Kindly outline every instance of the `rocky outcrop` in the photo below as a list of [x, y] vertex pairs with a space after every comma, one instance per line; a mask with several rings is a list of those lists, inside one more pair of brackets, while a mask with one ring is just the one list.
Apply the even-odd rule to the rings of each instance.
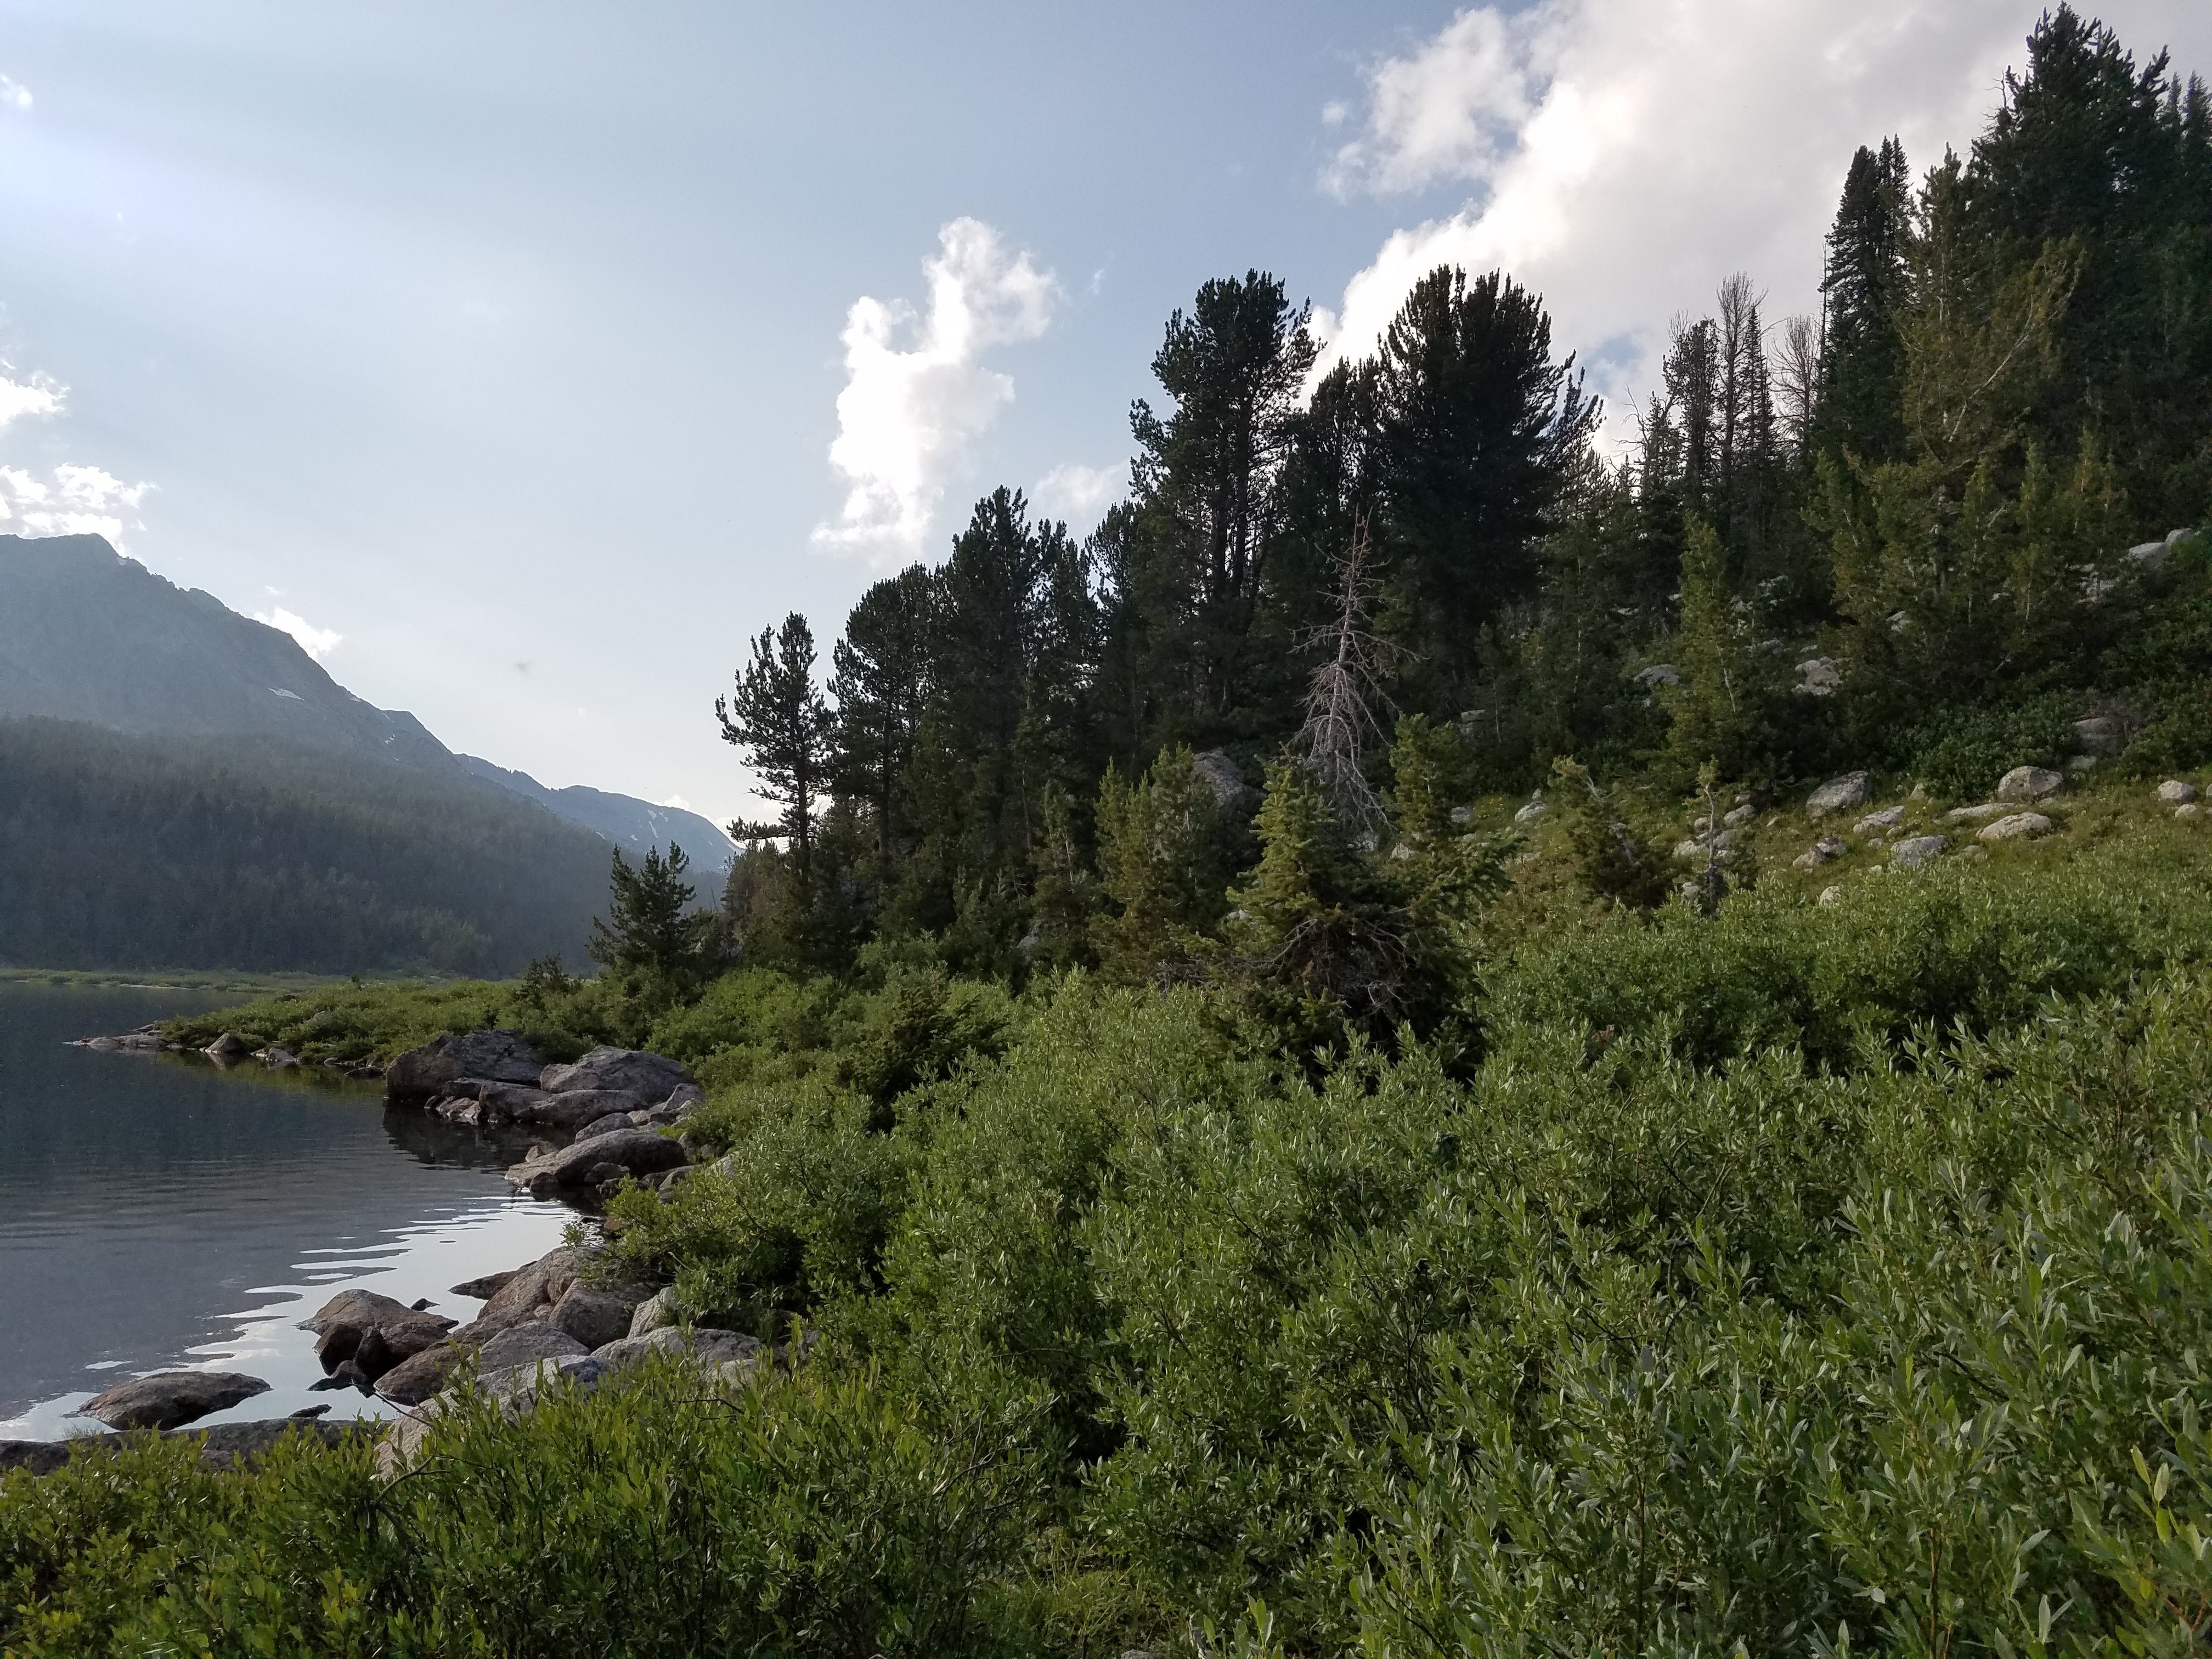
[[392, 1064], [385, 1077], [386, 1100], [398, 1104], [422, 1104], [451, 1092], [451, 1085], [464, 1079], [536, 1086], [547, 1066], [520, 1031], [493, 1030], [466, 1033], [441, 1038], [399, 1055]]
[[104, 1391], [71, 1414], [91, 1417], [117, 1430], [175, 1428], [218, 1411], [228, 1409], [269, 1389], [264, 1380], [240, 1373], [178, 1370], [131, 1380]]
[[599, 1186], [623, 1176], [646, 1176], [666, 1172], [689, 1161], [681, 1143], [649, 1128], [629, 1127], [599, 1135], [529, 1159], [508, 1170], [508, 1181], [541, 1197]]
[[574, 1063], [544, 1067], [537, 1081], [550, 1094], [585, 1091], [615, 1091], [630, 1092], [647, 1100], [664, 1100], [678, 1085], [694, 1081], [681, 1063], [652, 1052], [602, 1047], [594, 1048]]

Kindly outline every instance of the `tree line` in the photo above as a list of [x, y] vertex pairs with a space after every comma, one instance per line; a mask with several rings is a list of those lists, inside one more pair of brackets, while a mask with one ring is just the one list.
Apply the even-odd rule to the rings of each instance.
[[1609, 461], [1593, 445], [1601, 410], [1537, 295], [1505, 273], [1437, 269], [1416, 284], [1371, 356], [1314, 374], [1320, 348], [1283, 279], [1259, 270], [1210, 282], [1169, 319], [1152, 367], [1160, 398], [1133, 405], [1129, 493], [1080, 539], [1004, 488], [979, 501], [941, 565], [917, 564], [867, 589], [823, 655], [805, 616], [760, 633], [716, 716], [779, 808], [731, 874], [725, 912], [753, 957], [835, 970], [866, 944], [927, 937], [956, 969], [1012, 974], [1045, 963], [1142, 958], [1155, 975], [1227, 943], [1232, 878], [1254, 881], [1287, 834], [1342, 871], [1449, 836], [1449, 802], [1544, 787], [1565, 757], [1586, 780], [1637, 778], [1679, 793], [1698, 775], [1771, 785], [1844, 763], [1901, 766], [1938, 714], [2130, 679], [2145, 698], [2181, 696], [2204, 665], [2187, 642], [2153, 661], [2138, 649], [2159, 576], [2130, 547], [2203, 520], [2212, 493], [2212, 104], [2160, 53], [2140, 65], [2108, 28], [2063, 6], [2040, 20], [1985, 131], [1916, 177], [1893, 137], [1856, 153], [1826, 242], [1820, 313], [1771, 322], [1748, 275], [1723, 283], [1707, 314], [1678, 317], [1629, 453]]

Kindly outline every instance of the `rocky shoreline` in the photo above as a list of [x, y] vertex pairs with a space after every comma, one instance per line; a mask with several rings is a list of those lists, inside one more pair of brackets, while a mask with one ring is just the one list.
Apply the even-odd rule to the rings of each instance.
[[[599, 1246], [558, 1249], [538, 1261], [450, 1288], [485, 1305], [467, 1324], [368, 1291], [344, 1291], [301, 1325], [314, 1334], [325, 1390], [350, 1387], [402, 1408], [382, 1455], [404, 1461], [456, 1388], [472, 1376], [510, 1410], [528, 1409], [539, 1383], [556, 1376], [587, 1389], [651, 1354], [684, 1355], [719, 1382], [741, 1383], [775, 1363], [796, 1364], [811, 1338], [794, 1353], [735, 1331], [689, 1328], [670, 1289], [591, 1271]], [[382, 1077], [386, 1106], [422, 1110], [458, 1124], [538, 1127], [559, 1139], [538, 1141], [506, 1179], [535, 1196], [589, 1204], [636, 1182], [653, 1187], [665, 1202], [703, 1150], [680, 1131], [703, 1103], [703, 1091], [681, 1063], [649, 1051], [597, 1048], [572, 1063], [547, 1064], [519, 1031], [493, 1030], [446, 1037], [398, 1055], [387, 1068], [355, 1067], [349, 1075]], [[259, 1455], [295, 1429], [331, 1440], [348, 1433], [386, 1431], [380, 1421], [317, 1422], [326, 1405], [272, 1419], [193, 1431], [184, 1425], [267, 1390], [261, 1378], [231, 1373], [179, 1370], [128, 1380], [79, 1409], [112, 1431], [57, 1442], [0, 1441], [0, 1473], [19, 1467], [40, 1474], [64, 1466], [76, 1444], [117, 1445], [133, 1434], [203, 1434], [202, 1457], [215, 1468]], [[302, 1064], [284, 1049], [256, 1050], [228, 1032], [202, 1052], [220, 1066], [253, 1059], [275, 1070]], [[149, 1026], [119, 1036], [87, 1038], [74, 1045], [100, 1051], [179, 1052]]]

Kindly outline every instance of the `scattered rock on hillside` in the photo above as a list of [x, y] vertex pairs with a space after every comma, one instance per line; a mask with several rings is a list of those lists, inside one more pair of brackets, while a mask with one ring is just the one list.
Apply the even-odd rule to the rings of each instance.
[[1902, 818], [1905, 809], [1902, 805], [1888, 807], [1863, 816], [1854, 823], [1852, 833], [1863, 836], [1876, 831], [1886, 831], [1896, 827]]
[[1224, 811], [1248, 811], [1257, 803], [1258, 794], [1248, 783], [1235, 763], [1223, 750], [1216, 749], [1194, 756], [1192, 763], [1194, 775], [1212, 796], [1218, 810]]
[[71, 1414], [94, 1418], [117, 1430], [175, 1428], [220, 1410], [226, 1410], [269, 1389], [263, 1379], [239, 1373], [179, 1370], [133, 1379], [102, 1392]]
[[1995, 793], [2000, 801], [2038, 800], [2055, 793], [2063, 787], [2063, 780], [2060, 774], [2048, 769], [2032, 766], [2021, 766], [2009, 770], [2000, 781]]
[[1800, 681], [1794, 690], [1796, 694], [1824, 697], [1834, 695], [1842, 686], [1843, 676], [1840, 665], [1833, 659], [1817, 657], [1796, 665]]
[[1938, 834], [1910, 838], [1898, 842], [1891, 848], [1891, 863], [1905, 869], [1919, 867], [1940, 854], [1948, 845], [1948, 838]]
[[1958, 822], [1981, 821], [2003, 815], [2009, 810], [2005, 805], [1995, 803], [1984, 803], [1953, 809], [1945, 815], [1947, 821]]
[[2198, 800], [2200, 793], [2197, 787], [2184, 780], [2167, 780], [2158, 786], [2155, 797], [2162, 803], [2175, 805], [2185, 805]]
[[2039, 836], [2050, 832], [2056, 827], [2051, 819], [2039, 813], [2026, 812], [2007, 816], [1990, 823], [1978, 831], [1978, 839], [1984, 842]]
[[1516, 825], [1526, 825], [1533, 823], [1546, 814], [1548, 810], [1547, 804], [1540, 799], [1528, 802], [1517, 810], [1514, 815], [1513, 821]]
[[1824, 907], [1832, 907], [1840, 902], [1843, 896], [1843, 889], [1838, 885], [1831, 885], [1822, 890], [1818, 898], [1818, 903]]
[[1793, 866], [1801, 870], [1810, 870], [1840, 857], [1848, 850], [1846, 843], [1838, 837], [1826, 837], [1815, 842], [1810, 849], [1793, 861]]
[[2197, 803], [2188, 803], [2177, 807], [2174, 811], [2174, 817], [2180, 820], [2196, 820], [2202, 815], [2203, 808]]
[[1815, 818], [1864, 805], [1869, 795], [1869, 775], [1863, 771], [1856, 771], [1834, 779], [1817, 788], [1808, 799], [1806, 807], [1808, 815]]
[[2119, 721], [2112, 716], [2100, 715], [2076, 720], [2073, 724], [2076, 748], [2083, 754], [2094, 757], [2116, 755], [2123, 746], [2124, 736]]
[[1682, 676], [1673, 665], [1652, 665], [1631, 676], [1649, 692], [1662, 685], [1673, 686], [1681, 684]]

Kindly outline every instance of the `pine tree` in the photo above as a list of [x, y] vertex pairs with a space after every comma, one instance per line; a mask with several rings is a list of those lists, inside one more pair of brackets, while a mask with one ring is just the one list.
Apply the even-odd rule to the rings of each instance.
[[1911, 191], [1905, 152], [1894, 137], [1884, 140], [1878, 152], [1863, 146], [1855, 152], [1827, 242], [1822, 288], [1825, 337], [1819, 401], [1808, 429], [1812, 449], [1844, 450], [1876, 463], [1893, 455], [1902, 436], [1903, 352], [1896, 318], [1906, 289], [1905, 246], [1910, 228]]
[[904, 841], [902, 789], [911, 759], [927, 690], [936, 583], [927, 568], [918, 564], [871, 586], [848, 615], [843, 637], [833, 646], [830, 695], [836, 701], [836, 772], [838, 790], [865, 804], [872, 820], [878, 860], [888, 860]]
[[1473, 677], [1471, 647], [1480, 629], [1534, 584], [1537, 540], [1548, 527], [1600, 410], [1583, 390], [1571, 358], [1553, 359], [1550, 322], [1539, 297], [1495, 270], [1469, 281], [1464, 270], [1443, 267], [1417, 283], [1383, 337], [1375, 368], [1378, 426], [1374, 470], [1383, 508], [1382, 550], [1398, 592], [1401, 641], [1419, 665], [1410, 692], [1431, 714], [1456, 714]]
[[612, 854], [611, 895], [607, 918], [592, 920], [589, 955], [609, 971], [640, 976], [652, 993], [663, 996], [686, 994], [720, 964], [720, 921], [714, 914], [693, 909], [696, 889], [682, 879], [690, 861], [681, 848], [672, 842], [665, 860], [657, 848], [649, 848], [641, 865], [633, 869], [618, 849]]
[[[738, 674], [734, 696], [716, 699], [715, 709], [725, 740], [744, 750], [748, 764], [760, 775], [763, 797], [785, 807], [780, 822], [765, 833], [790, 838], [802, 872], [811, 860], [818, 805], [828, 781], [833, 721], [826, 704], [812, 682], [817, 650], [805, 617], [793, 611], [778, 631], [765, 629], [752, 643], [752, 661]], [[733, 837], [759, 839], [763, 834], [758, 826], [732, 825]]]
[[1101, 885], [1115, 908], [1092, 921], [1092, 939], [1103, 970], [1127, 982], [1189, 977], [1203, 937], [1215, 927], [1224, 908], [1223, 832], [1214, 797], [1197, 775], [1188, 747], [1164, 750], [1141, 779], [1130, 785], [1110, 765], [1101, 785], [1097, 811]]
[[1718, 534], [1706, 520], [1694, 517], [1688, 521], [1680, 570], [1680, 618], [1674, 649], [1682, 683], [1668, 689], [1665, 700], [1671, 717], [1668, 749], [1689, 771], [1708, 757], [1717, 760], [1724, 775], [1741, 779], [1763, 769], [1771, 757], [1774, 742], [1773, 714], [1781, 688], [1778, 660], [1759, 646], [1752, 605], [1734, 592]]

